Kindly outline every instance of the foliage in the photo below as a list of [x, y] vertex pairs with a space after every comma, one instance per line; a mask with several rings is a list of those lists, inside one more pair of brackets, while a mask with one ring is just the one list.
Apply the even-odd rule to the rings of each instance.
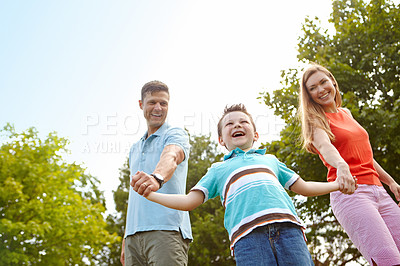
[[[119, 176], [120, 183], [116, 191], [113, 191], [113, 196], [115, 205], [116, 213], [108, 215], [107, 220], [107, 230], [111, 233], [116, 234], [123, 237], [125, 232], [125, 226], [127, 210], [130, 182], [130, 176], [129, 163], [127, 159], [122, 168], [120, 168], [120, 178]], [[113, 244], [108, 253], [103, 255], [101, 261], [106, 265], [121, 265], [120, 260], [122, 241]]]
[[85, 174], [83, 169], [78, 165], [66, 163], [62, 158], [62, 154], [66, 152], [67, 140], [59, 137], [52, 133], [44, 140], [40, 139], [37, 132], [33, 127], [22, 133], [16, 133], [12, 125], [7, 125], [1, 132], [10, 140], [1, 145], [0, 152], [0, 265], [67, 265], [99, 262], [97, 258], [104, 248], [118, 240], [117, 236], [108, 233], [102, 214], [105, 210], [103, 193], [98, 190], [99, 181], [95, 177]]
[[[298, 42], [298, 58], [301, 63], [316, 62], [328, 68], [335, 76], [342, 92], [344, 106], [351, 110], [354, 117], [369, 133], [375, 159], [399, 182], [400, 178], [396, 175], [400, 168], [400, 122], [398, 118], [400, 114], [400, 7], [391, 1], [375, 0], [370, 1], [349, 0], [345, 1], [333, 1], [333, 10], [330, 20], [336, 30], [332, 37], [327, 30], [321, 29], [318, 17], [314, 20], [306, 19], [302, 29], [303, 33]], [[326, 180], [326, 169], [316, 155], [308, 154], [302, 150], [299, 142], [300, 126], [296, 118], [299, 81], [298, 69], [290, 69], [282, 72], [281, 88], [274, 91], [273, 95], [267, 92], [262, 92], [260, 97], [264, 100], [265, 104], [275, 110], [275, 114], [285, 120], [286, 126], [281, 133], [281, 140], [264, 144], [268, 149], [305, 179], [321, 181]], [[329, 206], [329, 197], [324, 196], [304, 199], [299, 197], [295, 197], [296, 206], [301, 216], [309, 225], [307, 236], [316, 265], [343, 265], [351, 261], [364, 262], [335, 219]]]
[[[120, 178], [119, 176], [120, 183], [116, 191], [113, 191], [113, 195], [114, 199], [115, 207], [117, 213], [108, 215], [107, 220], [107, 228], [110, 233], [115, 233], [122, 237], [124, 237], [126, 216], [127, 210], [129, 190], [130, 175], [128, 159], [120, 170]], [[122, 241], [118, 242], [115, 242], [111, 248], [110, 247], [110, 252], [106, 254], [102, 257], [102, 261], [107, 265], [121, 265], [120, 260]]]

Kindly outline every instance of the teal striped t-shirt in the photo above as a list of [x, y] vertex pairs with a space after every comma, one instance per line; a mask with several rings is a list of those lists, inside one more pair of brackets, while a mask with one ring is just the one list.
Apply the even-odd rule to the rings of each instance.
[[291, 199], [284, 188], [289, 189], [292, 184], [300, 177], [297, 174], [288, 168], [274, 156], [269, 154], [265, 155], [265, 149], [254, 150], [254, 149], [245, 152], [238, 148], [224, 156], [224, 161], [215, 163], [211, 166], [206, 174], [191, 190], [199, 190], [203, 192], [205, 196], [204, 202], [215, 197], [220, 196], [221, 202], [225, 209], [224, 223], [225, 227], [228, 232], [231, 243], [230, 247], [232, 251], [235, 244], [239, 239], [248, 234], [257, 227], [276, 222], [291, 222], [305, 228], [297, 215], [295, 208]]

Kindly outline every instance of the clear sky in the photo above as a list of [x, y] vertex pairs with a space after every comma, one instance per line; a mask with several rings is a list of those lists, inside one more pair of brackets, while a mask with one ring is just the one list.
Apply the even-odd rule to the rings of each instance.
[[112, 191], [119, 185], [119, 168], [123, 166], [131, 144], [135, 142], [144, 134], [146, 127], [138, 102], [142, 85], [151, 80], [161, 80], [169, 86], [171, 97], [168, 122], [186, 127], [191, 134], [215, 134], [216, 123], [225, 105], [242, 102], [254, 116], [261, 137], [259, 143], [278, 138], [279, 131], [283, 124], [274, 114], [256, 99], [261, 91], [279, 88], [280, 70], [297, 67], [296, 48], [302, 24], [307, 16], [318, 16], [326, 27], [331, 10], [331, 0], [276, 1], [260, 0], [237, 1], [233, 0], [119, 0], [115, 1], [95, 0], [44, 1], [0, 0], [0, 127], [11, 121], [19, 132], [33, 126], [38, 129], [42, 137], [53, 131], [70, 140], [68, 160], [82, 164], [88, 172], [102, 180], [101, 189], [105, 191], [109, 212], [113, 207]]

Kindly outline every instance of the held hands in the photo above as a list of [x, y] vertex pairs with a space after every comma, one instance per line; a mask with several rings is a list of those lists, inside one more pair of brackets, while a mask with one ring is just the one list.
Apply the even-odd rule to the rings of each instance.
[[134, 176], [133, 174], [130, 185], [132, 186], [133, 190], [137, 192], [138, 194], [143, 196], [146, 197], [150, 194], [151, 191], [157, 191], [159, 188], [159, 183], [150, 175], [144, 172], [140, 171], [138, 171]]
[[357, 188], [357, 181], [356, 177], [351, 175], [351, 173], [347, 164], [342, 164], [344, 165], [339, 165], [337, 169], [337, 180], [339, 184], [339, 189], [342, 193], [347, 194], [353, 194], [354, 192]]

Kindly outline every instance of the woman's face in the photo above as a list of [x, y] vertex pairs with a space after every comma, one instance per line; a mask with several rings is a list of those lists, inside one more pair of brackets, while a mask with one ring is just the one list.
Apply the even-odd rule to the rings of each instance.
[[328, 75], [321, 71], [317, 71], [310, 76], [305, 85], [308, 92], [314, 102], [322, 106], [325, 112], [337, 112], [337, 108], [335, 100], [336, 92], [335, 85], [332, 79]]

